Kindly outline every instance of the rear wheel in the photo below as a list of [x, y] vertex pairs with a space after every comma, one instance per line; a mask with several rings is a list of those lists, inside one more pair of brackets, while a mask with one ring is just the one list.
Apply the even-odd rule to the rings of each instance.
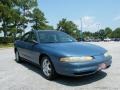
[[21, 62], [21, 57], [20, 59], [19, 52], [17, 50], [15, 53], [15, 61], [19, 63]]
[[55, 78], [56, 77], [56, 73], [54, 68], [50, 60], [47, 56], [46, 56], [42, 58], [41, 65], [42, 71], [44, 75], [45, 78], [49, 80], [51, 80]]

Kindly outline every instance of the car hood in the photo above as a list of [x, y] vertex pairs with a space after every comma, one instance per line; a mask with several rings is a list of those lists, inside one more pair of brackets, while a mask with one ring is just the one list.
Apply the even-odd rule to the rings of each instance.
[[107, 51], [105, 49], [99, 46], [87, 43], [79, 42], [73, 42], [71, 43], [54, 43], [44, 44], [43, 46], [48, 50], [57, 54], [61, 54], [63, 56], [84, 56], [82, 55], [87, 56], [91, 56], [103, 54]]

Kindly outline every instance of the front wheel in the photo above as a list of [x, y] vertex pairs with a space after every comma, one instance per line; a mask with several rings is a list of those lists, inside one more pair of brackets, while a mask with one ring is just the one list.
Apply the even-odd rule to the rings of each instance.
[[47, 57], [43, 57], [41, 63], [41, 68], [45, 78], [49, 80], [51, 80], [55, 78], [56, 77], [56, 73], [54, 68], [49, 58]]

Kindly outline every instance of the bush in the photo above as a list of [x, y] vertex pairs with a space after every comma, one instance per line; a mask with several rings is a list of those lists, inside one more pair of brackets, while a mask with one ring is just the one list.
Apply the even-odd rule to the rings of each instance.
[[9, 37], [3, 38], [5, 37], [0, 37], [0, 43], [4, 43], [2, 44], [7, 43], [13, 43], [14, 41], [15, 40], [11, 37]]

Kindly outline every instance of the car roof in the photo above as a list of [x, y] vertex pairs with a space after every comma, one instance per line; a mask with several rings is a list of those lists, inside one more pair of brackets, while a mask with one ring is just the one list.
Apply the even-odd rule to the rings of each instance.
[[32, 30], [32, 31], [37, 33], [40, 32], [59, 32], [61, 31], [53, 30]]

